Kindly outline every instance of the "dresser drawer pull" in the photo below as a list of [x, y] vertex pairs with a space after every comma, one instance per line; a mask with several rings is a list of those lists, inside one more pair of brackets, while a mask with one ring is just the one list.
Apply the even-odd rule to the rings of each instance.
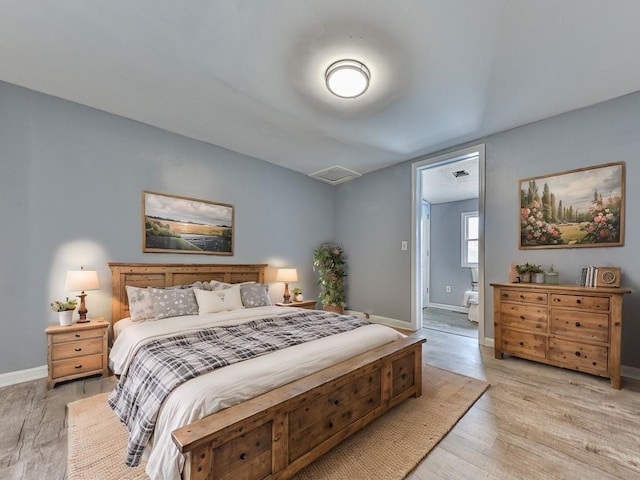
[[75, 368], [78, 369], [82, 368], [82, 364], [78, 365], [75, 365]]
[[522, 342], [519, 342], [520, 347], [521, 346], [524, 346], [524, 342], [520, 341]]
[[581, 300], [579, 299], [577, 299], [576, 302], [577, 304], [581, 304]]
[[241, 453], [239, 457], [240, 459], [241, 460], [245, 460], [246, 458], [246, 453]]
[[582, 326], [581, 325], [580, 322], [575, 322], [575, 326], [578, 327]]
[[525, 317], [522, 315], [519, 316], [519, 317], [521, 320], [525, 320]]
[[80, 338], [81, 335], [79, 334], [75, 334], [75, 337]]
[[520, 295], [520, 297], [519, 295], [520, 299], [524, 299], [523, 300], [525, 299], [524, 295]]
[[502, 298], [507, 298], [510, 296], [506, 293], [502, 293]]
[[78, 352], [82, 351], [82, 348], [75, 348], [74, 351]]
[[579, 357], [580, 356], [580, 352], [578, 350], [577, 352], [576, 350], [575, 355]]
[[537, 298], [538, 301], [543, 301], [544, 299], [545, 298], [540, 296], [538, 297]]

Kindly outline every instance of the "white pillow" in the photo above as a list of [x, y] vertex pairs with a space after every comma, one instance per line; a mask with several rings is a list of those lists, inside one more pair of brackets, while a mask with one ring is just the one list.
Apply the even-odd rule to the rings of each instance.
[[215, 291], [201, 290], [194, 290], [198, 306], [199, 314], [213, 313], [243, 308], [239, 286], [234, 286], [229, 288]]

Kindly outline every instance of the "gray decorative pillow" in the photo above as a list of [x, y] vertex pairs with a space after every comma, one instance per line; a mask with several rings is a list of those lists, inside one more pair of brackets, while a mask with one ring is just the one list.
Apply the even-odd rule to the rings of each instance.
[[206, 290], [217, 291], [227, 289], [229, 288], [233, 285], [228, 283], [212, 280], [208, 282], [204, 282], [204, 289]]
[[191, 288], [198, 289], [205, 289], [203, 282], [199, 281], [197, 281], [192, 284], [186, 285], [178, 285], [166, 287], [154, 287], [154, 288], [170, 290], [181, 289], [187, 289]]
[[128, 300], [131, 321], [140, 321], [154, 317], [153, 305], [150, 294], [147, 288], [136, 287], [128, 285], [126, 289]]
[[158, 319], [186, 315], [194, 315], [198, 314], [198, 306], [194, 293], [193, 288], [177, 289], [161, 289], [148, 287], [153, 305], [153, 310], [154, 316]]
[[263, 306], [268, 306], [272, 305], [268, 292], [268, 287], [257, 283], [251, 283], [249, 284], [244, 284], [240, 285], [240, 291], [242, 302], [245, 308], [251, 308]]

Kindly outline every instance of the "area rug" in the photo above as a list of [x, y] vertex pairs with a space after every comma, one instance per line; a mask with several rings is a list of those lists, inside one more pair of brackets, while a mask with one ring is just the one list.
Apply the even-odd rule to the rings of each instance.
[[[374, 479], [381, 480], [402, 480], [454, 426], [488, 387], [488, 383], [431, 366], [423, 365], [423, 395], [419, 398], [408, 399], [339, 445], [294, 476], [296, 480]], [[144, 462], [132, 469], [124, 465], [126, 441], [126, 430], [106, 404], [107, 394], [101, 394], [68, 404], [68, 480], [100, 480], [147, 479]]]

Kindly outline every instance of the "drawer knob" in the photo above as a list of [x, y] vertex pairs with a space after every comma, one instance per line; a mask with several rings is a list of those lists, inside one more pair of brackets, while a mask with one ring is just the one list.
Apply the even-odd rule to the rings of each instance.
[[539, 296], [537, 298], [538, 301], [543, 301], [544, 299], [543, 297]]
[[243, 460], [247, 459], [246, 458], [246, 453], [241, 453], [240, 455], [240, 459]]
[[523, 296], [525, 295], [521, 295], [519, 296], [521, 300], [522, 298], [524, 300], [525, 297]]
[[74, 349], [77, 353], [78, 352], [82, 351], [82, 348], [76, 348]]
[[75, 335], [76, 338], [80, 338], [81, 335], [77, 333]]
[[575, 326], [578, 327], [582, 326], [581, 325], [581, 323], [577, 321], [576, 323], [575, 321]]
[[526, 319], [525, 318], [523, 315], [521, 315], [518, 317], [522, 320]]
[[75, 365], [75, 368], [78, 369], [82, 368], [82, 367], [81, 363], [80, 365]]
[[519, 342], [520, 347], [521, 346], [524, 346], [524, 342], [520, 341], [522, 342]]
[[576, 302], [577, 304], [581, 304], [581, 299], [577, 299]]
[[577, 352], [576, 350], [575, 355], [579, 357], [580, 356], [580, 352], [578, 350]]

